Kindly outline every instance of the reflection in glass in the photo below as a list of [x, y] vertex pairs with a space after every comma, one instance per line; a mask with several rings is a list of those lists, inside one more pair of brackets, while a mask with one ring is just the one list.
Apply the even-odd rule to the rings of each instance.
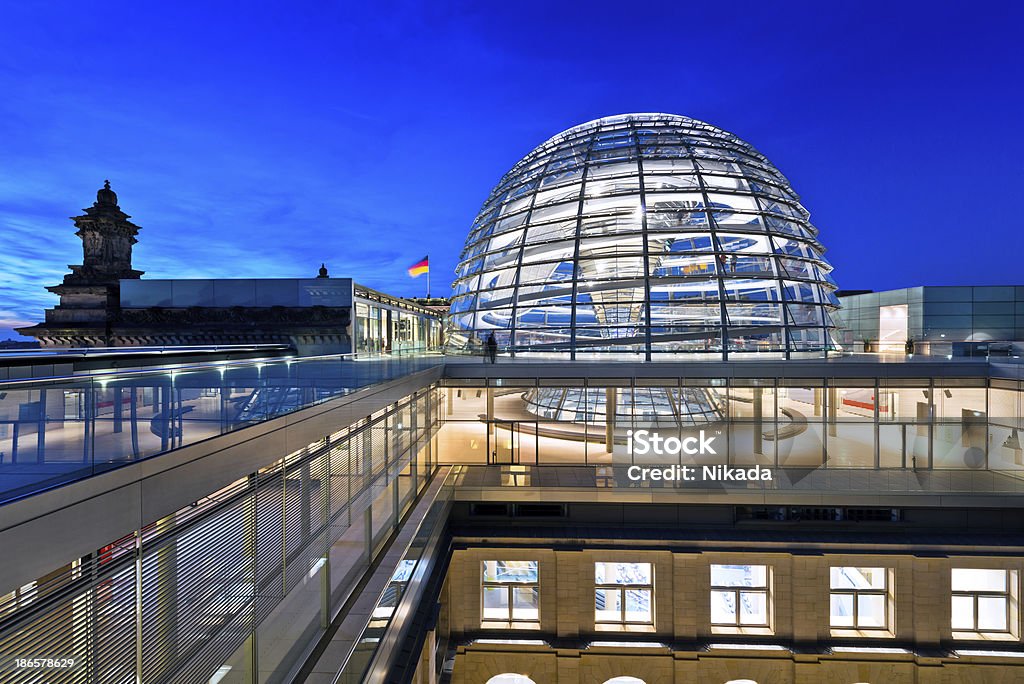
[[498, 561], [482, 561], [482, 590], [483, 594], [482, 617], [483, 622], [500, 622], [504, 623], [521, 622], [539, 623], [538, 561]]
[[830, 623], [832, 627], [863, 629], [886, 629], [888, 625], [888, 569], [879, 567], [831, 567], [830, 572]]
[[1005, 633], [1010, 631], [1011, 590], [1015, 591], [1016, 573], [1002, 569], [953, 568], [951, 572], [951, 627], [955, 630], [994, 633]]
[[595, 566], [595, 623], [630, 624], [653, 624], [654, 619], [652, 602], [653, 588], [652, 563], [632, 563], [598, 562]]
[[834, 348], [832, 313], [837, 305], [830, 269], [815, 229], [785, 177], [748, 143], [713, 126], [685, 117], [663, 114], [636, 114], [603, 118], [569, 129], [536, 148], [503, 177], [484, 204], [470, 232], [456, 274], [447, 337], [448, 352], [469, 352], [493, 333], [501, 349], [518, 354], [645, 357], [668, 353], [818, 355]]
[[765, 627], [769, 626], [768, 570], [766, 565], [724, 565], [712, 564], [711, 569], [711, 612], [712, 624], [726, 626], [750, 626]]

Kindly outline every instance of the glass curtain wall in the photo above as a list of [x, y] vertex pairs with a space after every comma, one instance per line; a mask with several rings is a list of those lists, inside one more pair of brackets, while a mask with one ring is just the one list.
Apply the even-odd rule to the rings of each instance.
[[358, 301], [355, 304], [355, 329], [353, 345], [355, 353], [376, 354], [387, 352], [404, 352], [433, 350], [440, 347], [441, 322], [436, 317], [424, 314], [376, 304], [371, 301], [364, 302]]
[[357, 353], [373, 354], [382, 352], [386, 343], [386, 337], [382, 332], [386, 323], [386, 317], [382, 320], [382, 309], [371, 304], [356, 302], [355, 306], [356, 314], [356, 328], [354, 340], [354, 346]]
[[991, 470], [1024, 474], [1024, 452], [1019, 431], [1024, 427], [1024, 400], [1017, 382], [976, 379], [736, 379], [594, 379], [497, 380], [491, 385], [459, 380], [437, 390], [444, 423], [438, 435], [440, 459], [452, 463], [488, 463], [506, 465], [652, 463], [650, 453], [641, 459], [627, 450], [630, 431], [683, 439], [704, 434], [715, 439], [716, 455], [681, 454], [666, 461], [683, 465], [725, 463], [741, 466], [761, 465], [794, 468], [845, 468]]

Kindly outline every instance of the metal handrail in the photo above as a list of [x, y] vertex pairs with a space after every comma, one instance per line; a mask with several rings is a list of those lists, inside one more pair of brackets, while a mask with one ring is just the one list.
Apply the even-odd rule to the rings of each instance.
[[[346, 680], [358, 677], [360, 682], [383, 682], [396, 654], [396, 650], [408, 625], [405, 620], [412, 616], [414, 606], [420, 598], [421, 591], [409, 591], [407, 585], [387, 622], [384, 633], [376, 643], [368, 663], [362, 667], [351, 660], [360, 644], [367, 642], [368, 631], [372, 620], [372, 610], [358, 636], [349, 648], [342, 665], [332, 680], [332, 684], [345, 684]], [[453, 473], [459, 469], [455, 466], [448, 466], [435, 475], [443, 480], [427, 514], [418, 520], [414, 531], [404, 549], [398, 565], [415, 555], [415, 563], [409, 585], [416, 581], [418, 587], [423, 587], [429, 577], [425, 561], [433, 556], [440, 543], [447, 518], [447, 509], [451, 504], [454, 493]], [[390, 586], [389, 580], [374, 602], [374, 607], [380, 605]], [[361, 671], [348, 671], [350, 666]], [[402, 616], [397, 622], [394, 616]]]
[[134, 378], [172, 374], [176, 376], [185, 373], [218, 370], [222, 368], [277, 364], [303, 363], [312, 361], [337, 360], [386, 360], [396, 358], [426, 357], [439, 356], [439, 354], [417, 350], [400, 350], [387, 354], [347, 353], [310, 356], [298, 356], [292, 355], [215, 361], [129, 369], [110, 369], [88, 370], [78, 374], [37, 378], [23, 378], [0, 380], [0, 389], [9, 390], [23, 389], [19, 385], [29, 385], [36, 386], [88, 380], [98, 380], [102, 382], [111, 382], [123, 376]]
[[[38, 417], [3, 422], [13, 425], [11, 448], [0, 459], [0, 505], [93, 476], [97, 474], [164, 454], [184, 446], [328, 401], [353, 391], [423, 371], [440, 360], [423, 354], [399, 354], [368, 357], [352, 354], [296, 358], [248, 359], [109, 372], [32, 381], [23, 379], [0, 384], [0, 395], [19, 390], [77, 390], [85, 394], [82, 415], [71, 420], [75, 429], [69, 440], [57, 445], [66, 452], [55, 461], [61, 468], [41, 471], [27, 478], [17, 470], [24, 461], [23, 451], [29, 453], [29, 463], [48, 464], [45, 448], [54, 449], [46, 438], [50, 429], [63, 429], [68, 420], [48, 418], [40, 412]], [[148, 405], [153, 414], [136, 416], [133, 398], [128, 416], [99, 415], [99, 398], [104, 390], [132, 389], [132, 396], [143, 381], [142, 389], [160, 390], [161, 401]], [[222, 390], [220, 416], [192, 416], [192, 405], [183, 404], [180, 391], [208, 389]], [[116, 430], [116, 444], [107, 444], [108, 450], [97, 452], [96, 425], [124, 422], [124, 431]], [[326, 362], [322, 372], [304, 372], [300, 378], [278, 372], [297, 364]], [[224, 388], [253, 388], [243, 406], [224, 399]], [[38, 437], [23, 448], [18, 444], [20, 424], [35, 426]], [[254, 373], [238, 378], [225, 374], [254, 367], [261, 373], [253, 382]], [[198, 382], [191, 386], [178, 380], [179, 376], [195, 373]], [[158, 440], [147, 445], [140, 438], [146, 425], [146, 439], [152, 442], [151, 432]], [[230, 416], [223, 411], [225, 406], [239, 409]], [[1, 476], [11, 473], [9, 481]]]

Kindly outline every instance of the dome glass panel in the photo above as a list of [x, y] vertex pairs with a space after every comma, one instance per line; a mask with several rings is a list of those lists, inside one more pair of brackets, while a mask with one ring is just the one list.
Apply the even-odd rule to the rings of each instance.
[[457, 269], [447, 335], [448, 353], [475, 352], [493, 332], [502, 354], [587, 358], [667, 359], [683, 353], [695, 359], [761, 355], [781, 357], [820, 356], [833, 349], [834, 284], [817, 231], [786, 178], [751, 145], [731, 134], [698, 120], [667, 114], [630, 114], [600, 119], [569, 129], [537, 147], [503, 177], [488, 197], [471, 229]]

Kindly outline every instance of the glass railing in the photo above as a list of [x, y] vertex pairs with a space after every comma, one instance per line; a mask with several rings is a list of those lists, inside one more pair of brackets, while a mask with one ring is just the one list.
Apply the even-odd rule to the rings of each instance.
[[444, 362], [440, 355], [417, 354], [368, 357], [348, 355], [174, 364], [130, 370], [93, 371], [88, 374], [0, 382], [0, 504], [265, 421], [383, 382], [397, 379]]
[[45, 348], [41, 347], [10, 349], [0, 349], [0, 359], [52, 358], [75, 358], [135, 355], [179, 355], [193, 353], [229, 352], [248, 351], [285, 352], [291, 348], [286, 345], [276, 344], [239, 344], [237, 345], [202, 345], [119, 347]]
[[514, 490], [518, 488], [618, 490], [636, 492], [674, 491], [705, 496], [717, 493], [733, 496], [742, 493], [764, 494], [769, 492], [829, 495], [839, 493], [869, 496], [884, 495], [960, 495], [1019, 496], [1024, 494], [1024, 479], [990, 471], [941, 471], [771, 468], [771, 480], [754, 479], [746, 480], [720, 479], [724, 473], [718, 466], [705, 473], [701, 465], [686, 474], [674, 466], [629, 465], [512, 465], [492, 466], [456, 465], [455, 486], [460, 489]]
[[[253, 454], [250, 473], [154, 521], [145, 517], [153, 503], [148, 490], [121, 510], [122, 520], [144, 523], [142, 527], [77, 559], [68, 556], [34, 580], [0, 587], [0, 683], [9, 684], [124, 682], [252, 683], [279, 684], [296, 680], [289, 674], [303, 662], [333, 616], [361, 591], [361, 580], [393, 549], [388, 540], [403, 539], [402, 520], [420, 520], [409, 513], [433, 481], [430, 441], [439, 414], [435, 392], [418, 391], [373, 416], [285, 454]], [[13, 659], [51, 651], [74, 661], [74, 667], [41, 679], [37, 670], [13, 668]]]
[[[784, 352], [768, 347], [763, 349], [751, 348], [730, 350], [727, 362], [750, 363], [773, 361], [804, 361], [822, 363], [870, 363], [932, 365], [955, 363], [961, 364], [970, 363], [982, 367], [990, 363], [1024, 363], [1019, 356], [978, 356], [889, 352], [867, 353], [843, 349], [830, 350], [826, 353], [819, 351], [793, 351], [787, 359]], [[582, 349], [577, 350], [574, 362], [595, 362], [611, 364], [723, 362], [721, 348], [706, 351], [654, 351], [648, 361], [642, 351], [598, 351]], [[499, 348], [495, 361], [498, 365], [512, 363], [554, 362], [570, 363], [570, 352], [566, 350], [555, 350], [523, 348], [515, 350], [514, 356], [505, 348]], [[450, 360], [459, 363], [489, 363], [486, 351], [479, 349], [468, 350], [462, 349], [445, 352]]]
[[332, 684], [359, 684], [368, 680], [367, 674], [372, 668], [377, 675], [374, 681], [383, 681], [393, 663], [393, 658], [402, 638], [406, 635], [415, 611], [412, 604], [419, 596], [407, 595], [411, 583], [425, 583], [430, 572], [434, 570], [428, 561], [436, 551], [445, 528], [454, 491], [452, 471], [441, 475], [446, 478], [425, 516], [417, 522], [417, 528], [384, 589], [377, 600], [365, 625], [352, 645], [344, 665], [332, 680]]
[[97, 373], [110, 374], [114, 368], [121, 372], [161, 366], [170, 367], [174, 365], [211, 363], [224, 360], [274, 360], [294, 353], [289, 346], [277, 344], [255, 344], [251, 345], [213, 345], [173, 347], [164, 346], [112, 348], [105, 347], [85, 348], [41, 348], [0, 350], [0, 382], [17, 381], [72, 375], [76, 376]]

